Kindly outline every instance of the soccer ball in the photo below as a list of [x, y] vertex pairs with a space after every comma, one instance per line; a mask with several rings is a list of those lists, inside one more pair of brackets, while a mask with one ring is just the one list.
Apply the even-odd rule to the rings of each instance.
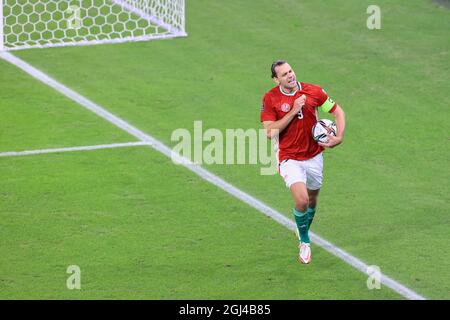
[[313, 139], [317, 142], [327, 143], [329, 139], [326, 135], [326, 133], [330, 134], [331, 135], [336, 136], [337, 129], [336, 124], [332, 121], [328, 119], [320, 119], [313, 127], [312, 129], [312, 133]]

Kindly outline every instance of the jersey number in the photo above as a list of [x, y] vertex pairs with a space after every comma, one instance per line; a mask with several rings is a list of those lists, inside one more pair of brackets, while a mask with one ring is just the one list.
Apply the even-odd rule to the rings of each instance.
[[298, 119], [303, 119], [303, 114], [302, 110], [303, 106], [298, 113], [297, 115]]

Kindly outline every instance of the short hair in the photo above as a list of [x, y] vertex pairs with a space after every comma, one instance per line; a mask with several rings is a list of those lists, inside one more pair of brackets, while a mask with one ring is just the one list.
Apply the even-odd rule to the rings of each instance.
[[284, 64], [287, 63], [286, 61], [282, 60], [277, 60], [273, 62], [271, 66], [271, 78], [273, 78], [277, 77], [277, 74], [275, 70], [276, 67]]

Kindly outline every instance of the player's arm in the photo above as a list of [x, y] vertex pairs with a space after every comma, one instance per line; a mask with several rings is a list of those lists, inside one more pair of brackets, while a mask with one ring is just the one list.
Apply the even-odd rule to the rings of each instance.
[[263, 125], [266, 132], [267, 137], [270, 139], [282, 132], [299, 112], [304, 105], [307, 97], [303, 95], [295, 100], [293, 108], [282, 118], [276, 121], [263, 121]]
[[334, 116], [337, 129], [337, 136], [327, 135], [329, 139], [330, 140], [326, 143], [317, 143], [321, 146], [327, 148], [332, 148], [342, 143], [344, 135], [345, 129], [345, 114], [342, 108], [337, 104], [336, 105], [333, 109], [335, 109], [330, 113]]

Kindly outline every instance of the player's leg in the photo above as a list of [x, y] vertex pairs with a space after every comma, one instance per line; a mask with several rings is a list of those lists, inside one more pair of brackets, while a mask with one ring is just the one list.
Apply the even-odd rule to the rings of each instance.
[[309, 201], [307, 210], [308, 216], [308, 231], [314, 219], [316, 210], [319, 193], [322, 185], [323, 179], [323, 157], [322, 153], [305, 162], [306, 173], [307, 177], [307, 181], [306, 183]]
[[306, 243], [310, 243], [308, 232], [308, 215], [307, 211], [309, 200], [306, 184], [303, 182], [294, 182], [290, 187], [291, 194], [293, 198], [294, 204], [293, 212], [297, 227], [299, 235], [300, 241]]
[[303, 165], [303, 161], [288, 160], [281, 163], [279, 169], [280, 174], [283, 178], [287, 186], [290, 190], [294, 201], [294, 205], [293, 212], [297, 226], [301, 241], [310, 243], [307, 230], [308, 228], [308, 220], [307, 211], [309, 200], [306, 185], [306, 171]]
[[300, 247], [299, 260], [303, 263], [308, 263], [311, 261], [310, 240], [308, 234], [308, 220], [307, 209], [309, 201], [306, 185], [306, 172], [302, 161], [290, 160], [284, 161], [280, 164], [279, 172], [285, 181], [286, 185], [290, 190], [294, 201], [294, 205], [293, 212], [297, 227], [298, 235], [299, 233]]
[[307, 264], [311, 262], [311, 254], [309, 232], [308, 208], [309, 198], [305, 182], [297, 182], [292, 184], [290, 188], [294, 201], [295, 205], [293, 211], [297, 227], [300, 242], [299, 247], [299, 259], [301, 263]]
[[309, 200], [308, 205], [307, 211], [308, 215], [308, 229], [309, 229], [311, 225], [315, 215], [318, 198], [320, 189], [314, 190], [307, 189], [308, 195]]

